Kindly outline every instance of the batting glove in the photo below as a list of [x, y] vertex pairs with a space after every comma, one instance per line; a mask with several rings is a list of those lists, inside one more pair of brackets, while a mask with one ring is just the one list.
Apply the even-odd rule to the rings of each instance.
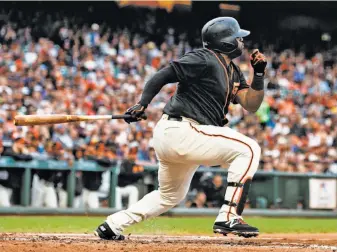
[[255, 49], [251, 55], [250, 54], [250, 58], [251, 64], [254, 70], [254, 74], [258, 76], [264, 76], [265, 72], [265, 70], [267, 63], [265, 56], [261, 53], [260, 53], [258, 49]]
[[131, 115], [131, 117], [123, 119], [128, 123], [128, 124], [142, 120], [146, 120], [147, 118], [146, 114], [145, 116], [145, 111], [146, 107], [140, 104], [135, 104], [135, 105], [129, 108], [125, 113], [125, 115]]

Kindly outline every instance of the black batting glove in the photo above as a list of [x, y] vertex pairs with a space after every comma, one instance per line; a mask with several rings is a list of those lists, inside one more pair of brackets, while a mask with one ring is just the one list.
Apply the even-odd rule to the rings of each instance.
[[251, 55], [250, 54], [250, 58], [251, 64], [254, 70], [254, 74], [258, 76], [264, 76], [265, 72], [265, 69], [267, 64], [266, 57], [261, 53], [260, 53], [258, 49], [255, 49]]
[[123, 119], [128, 123], [128, 124], [142, 120], [146, 120], [147, 119], [147, 115], [146, 117], [145, 112], [146, 106], [144, 106], [140, 104], [135, 104], [135, 105], [129, 108], [125, 113], [125, 115], [131, 115], [131, 117]]

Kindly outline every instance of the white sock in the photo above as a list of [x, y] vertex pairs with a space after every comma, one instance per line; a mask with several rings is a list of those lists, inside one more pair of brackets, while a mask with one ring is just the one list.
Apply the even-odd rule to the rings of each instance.
[[[223, 204], [215, 221], [216, 222], [222, 222], [227, 221], [231, 219], [239, 216], [236, 211], [236, 207], [231, 207], [225, 204]], [[234, 193], [236, 190], [235, 196], [232, 202], [238, 204], [239, 199], [238, 198], [241, 194], [241, 192], [242, 188], [240, 188], [229, 186], [231, 187], [227, 187], [225, 196], [225, 200], [231, 202]]]

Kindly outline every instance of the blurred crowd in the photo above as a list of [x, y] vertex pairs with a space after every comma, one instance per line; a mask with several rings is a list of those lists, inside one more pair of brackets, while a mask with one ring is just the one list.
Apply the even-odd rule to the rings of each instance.
[[[286, 50], [278, 54], [270, 48], [263, 49], [268, 61], [267, 71], [265, 80], [266, 88], [265, 98], [259, 110], [253, 115], [249, 115], [239, 107], [232, 107], [229, 117], [232, 126], [244, 134], [257, 140], [263, 149], [261, 167], [265, 171], [305, 172], [318, 173], [336, 173], [337, 153], [337, 130], [335, 126], [337, 122], [337, 66], [336, 58], [332, 59], [326, 52], [319, 52], [310, 58], [306, 58], [304, 52], [295, 53], [291, 50]], [[249, 77], [248, 52], [239, 61], [240, 68], [247, 71]]]
[[[81, 26], [71, 24], [70, 19], [64, 18], [55, 23], [52, 19], [41, 25], [40, 30], [54, 29], [53, 36], [36, 37], [36, 28], [8, 21], [0, 27], [0, 144], [2, 155], [38, 159], [56, 159], [71, 162], [82, 159], [95, 160], [109, 166], [116, 160], [129, 160], [142, 165], [157, 165], [157, 160], [152, 144], [152, 131], [162, 112], [162, 108], [175, 91], [176, 83], [167, 84], [154, 99], [147, 110], [148, 120], [129, 125], [122, 120], [86, 122], [50, 126], [16, 127], [13, 123], [14, 116], [18, 114], [83, 114], [90, 115], [123, 114], [127, 108], [138, 102], [146, 81], [158, 70], [185, 53], [194, 49], [183, 36], [177, 36], [176, 31], [173, 27], [168, 27], [162, 43], [154, 43], [140, 33], [131, 32], [127, 28], [114, 30], [105, 25], [95, 23]], [[259, 110], [254, 114], [249, 114], [238, 105], [232, 105], [227, 116], [229, 126], [258, 141], [263, 149], [260, 169], [266, 171], [329, 173], [337, 173], [337, 81], [337, 60], [328, 52], [317, 52], [313, 57], [307, 57], [305, 52], [296, 52], [290, 49], [278, 52], [269, 46], [259, 49], [266, 55], [268, 62], [265, 80], [266, 92], [265, 98]], [[252, 44], [248, 42], [243, 55], [235, 61], [243, 72], [249, 84], [252, 78], [249, 55]], [[209, 189], [203, 189], [209, 199], [213, 196]], [[53, 176], [49, 174], [45, 180]], [[97, 184], [95, 190], [101, 185]]]

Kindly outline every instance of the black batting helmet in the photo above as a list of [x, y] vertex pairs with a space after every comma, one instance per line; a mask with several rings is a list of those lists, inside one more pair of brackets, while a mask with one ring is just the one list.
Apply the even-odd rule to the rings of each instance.
[[242, 48], [239, 48], [238, 45], [237, 38], [248, 36], [251, 32], [246, 30], [241, 29], [236, 19], [229, 17], [220, 17], [211, 20], [206, 23], [202, 29], [202, 36], [203, 46], [218, 52], [223, 53], [227, 55], [231, 58], [239, 57], [242, 53]]

